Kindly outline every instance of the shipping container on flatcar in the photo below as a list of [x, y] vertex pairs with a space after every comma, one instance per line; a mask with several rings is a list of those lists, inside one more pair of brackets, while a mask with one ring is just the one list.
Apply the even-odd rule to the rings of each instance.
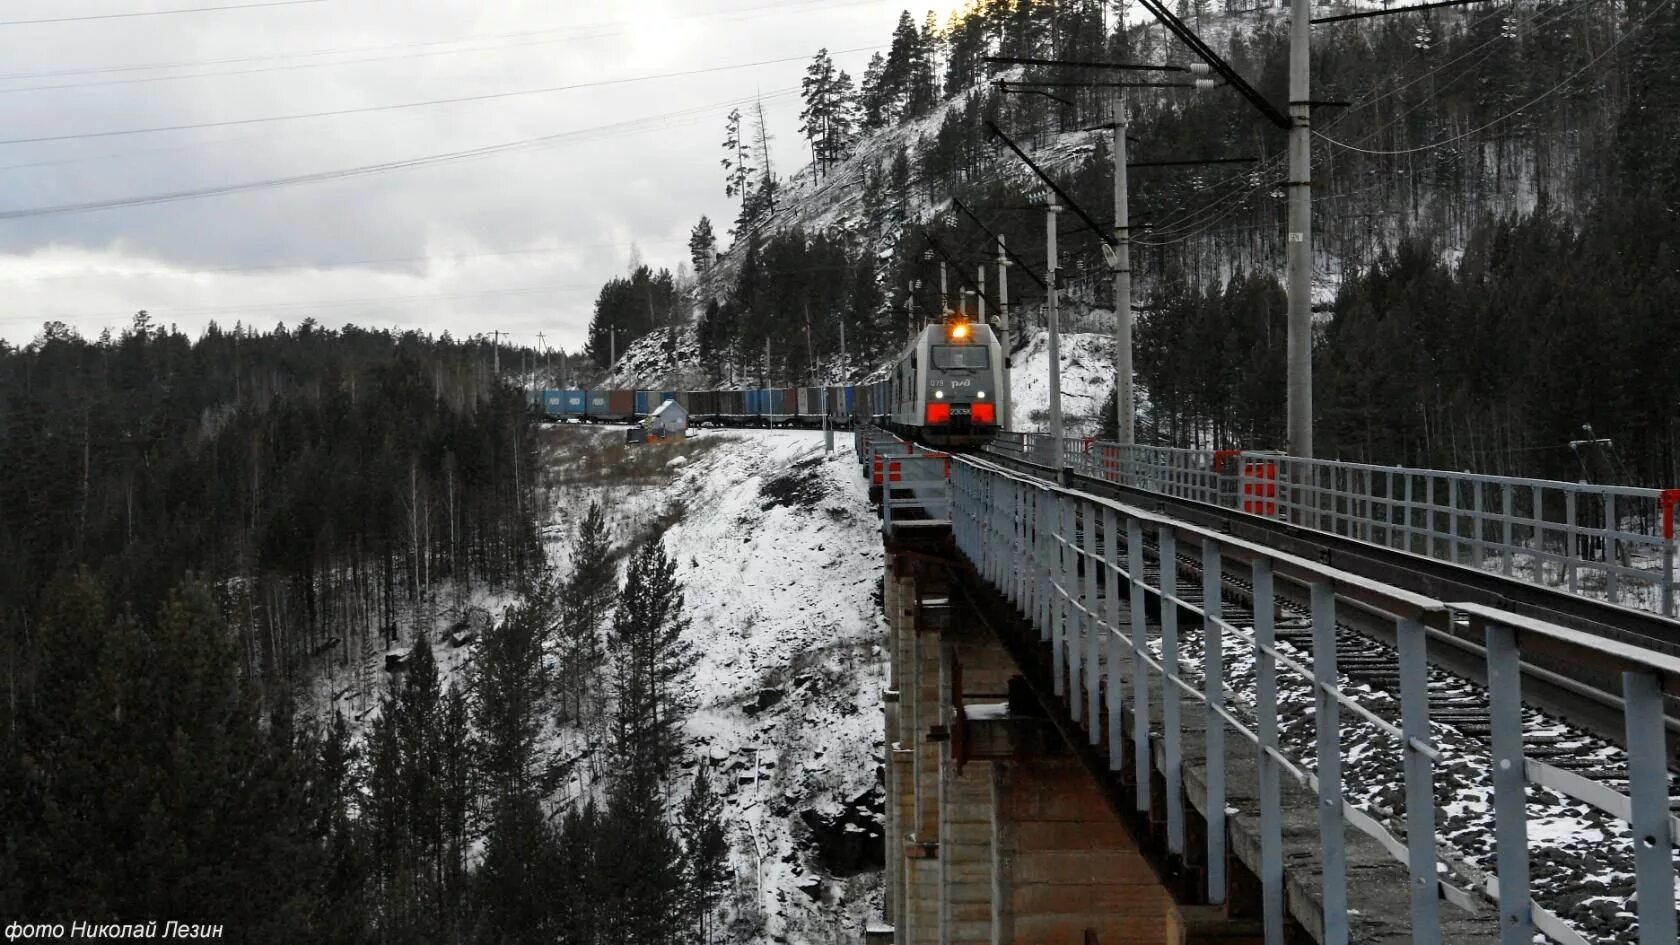
[[564, 404], [563, 391], [557, 390], [542, 390], [541, 395], [541, 410], [544, 416], [550, 419], [559, 419], [563, 414]]
[[581, 420], [587, 415], [588, 395], [587, 391], [573, 389], [560, 391], [561, 401], [560, 415], [565, 419], [572, 420]]
[[597, 422], [607, 417], [610, 411], [608, 391], [604, 390], [585, 391], [585, 411], [584, 415], [590, 422]]
[[643, 417], [650, 416], [665, 400], [674, 400], [678, 397], [675, 392], [651, 390], [639, 390], [634, 392], [634, 410], [636, 415]]
[[635, 392], [631, 390], [613, 390], [608, 392], [608, 412], [605, 419], [621, 422], [627, 422], [635, 417]]
[[720, 422], [731, 423], [738, 423], [745, 412], [745, 404], [744, 391], [738, 390], [723, 390], [718, 392], [718, 411]]

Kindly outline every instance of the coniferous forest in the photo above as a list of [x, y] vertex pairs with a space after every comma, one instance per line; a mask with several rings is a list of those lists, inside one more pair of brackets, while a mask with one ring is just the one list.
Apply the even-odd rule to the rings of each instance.
[[[21, 349], [0, 349], [0, 706], [0, 913], [37, 922], [173, 920], [221, 924], [229, 941], [654, 943], [711, 939], [727, 851], [718, 798], [705, 778], [675, 774], [686, 704], [673, 683], [693, 662], [683, 643], [683, 590], [658, 538], [621, 550], [597, 509], [571, 535], [571, 572], [552, 572], [535, 537], [535, 462], [524, 392], [496, 377], [486, 344], [346, 329], [211, 330], [195, 341], [140, 314], [123, 333], [90, 341], [54, 324]], [[308, 681], [333, 666], [382, 665], [399, 639], [403, 671], [389, 675], [360, 735], [342, 713], [311, 717], [298, 703]], [[615, 765], [599, 796], [556, 808], [551, 802], [560, 765], [541, 734], [567, 722], [601, 732]], [[484, 632], [465, 678], [443, 682], [427, 628], [481, 587], [516, 601]]]

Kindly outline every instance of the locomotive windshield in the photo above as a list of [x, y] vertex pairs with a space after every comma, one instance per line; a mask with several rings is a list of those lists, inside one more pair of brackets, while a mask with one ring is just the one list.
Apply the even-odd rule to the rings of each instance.
[[947, 346], [931, 346], [931, 358], [934, 368], [942, 370], [980, 370], [989, 366], [988, 347], [983, 345]]

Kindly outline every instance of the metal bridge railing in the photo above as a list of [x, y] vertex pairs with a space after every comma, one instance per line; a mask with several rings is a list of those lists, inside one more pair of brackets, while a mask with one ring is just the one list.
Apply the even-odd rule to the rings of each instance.
[[[1408, 869], [1413, 942], [1441, 942], [1440, 900], [1479, 912], [1476, 890], [1498, 904], [1501, 945], [1530, 942], [1536, 932], [1555, 942], [1583, 945], [1582, 935], [1530, 896], [1526, 795], [1532, 784], [1549, 788], [1628, 823], [1634, 855], [1640, 943], [1676, 942], [1674, 844], [1680, 840], [1680, 822], [1669, 812], [1663, 694], [1680, 692], [1680, 659], [1485, 607], [1438, 601], [1117, 502], [1047, 484], [977, 459], [952, 459], [952, 526], [956, 544], [983, 578], [1001, 591], [1051, 646], [1055, 693], [1099, 748], [1106, 718], [1106, 752], [1112, 771], [1133, 766], [1136, 810], [1149, 812], [1151, 754], [1164, 759], [1167, 844], [1171, 854], [1185, 854], [1184, 712], [1199, 712], [1205, 734], [1206, 894], [1212, 904], [1226, 900], [1226, 771], [1258, 769], [1257, 812], [1265, 939], [1271, 945], [1283, 943], [1285, 889], [1281, 777], [1303, 783], [1317, 799], [1325, 945], [1343, 945], [1349, 937], [1345, 827], [1365, 833]], [[1430, 735], [1427, 627], [1442, 628], [1462, 616], [1485, 636], [1497, 870], [1489, 875], [1439, 856], [1435, 817], [1436, 765], [1443, 757]], [[1622, 673], [1629, 792], [1525, 756], [1519, 661], [1524, 648], [1563, 650]], [[1400, 724], [1379, 717], [1340, 686], [1335, 645], [1338, 609], [1390, 622], [1398, 645]], [[1348, 802], [1342, 782], [1344, 716], [1373, 727], [1395, 741], [1404, 760], [1403, 841], [1378, 818]], [[1279, 744], [1279, 679], [1292, 675], [1308, 682], [1315, 701], [1315, 750], [1311, 762], [1284, 753]], [[1292, 587], [1310, 612], [1312, 661], [1305, 666], [1277, 647], [1275, 619], [1279, 583]], [[1253, 652], [1252, 729], [1227, 705], [1227, 640]], [[1222, 574], [1246, 577], [1252, 584], [1252, 627], [1226, 620]], [[1202, 636], [1200, 667], [1183, 660], [1181, 628], [1216, 627]], [[1183, 586], [1195, 578], [1180, 565], [1181, 551], [1199, 563], [1200, 598]], [[1123, 745], [1128, 721], [1134, 749], [1129, 759]], [[1235, 733], [1240, 751], [1227, 747], [1227, 733]], [[1200, 670], [1199, 686], [1185, 671]]]
[[1275, 456], [1280, 517], [1299, 525], [1546, 584], [1603, 595], [1608, 600], [1674, 616], [1675, 542], [1671, 523], [1664, 534], [1664, 490], [1494, 476]]
[[858, 429], [854, 435], [854, 446], [859, 460], [868, 475], [872, 490], [878, 487], [883, 519], [883, 529], [890, 532], [897, 526], [912, 522], [945, 524], [950, 518], [949, 454], [927, 450], [888, 432], [866, 427]]
[[1680, 489], [1646, 489], [1295, 458], [1271, 452], [1194, 450], [1068, 439], [1056, 450], [1045, 435], [1012, 433], [987, 449], [996, 454], [1049, 466], [1060, 465], [1089, 476], [1174, 497], [1218, 505], [1400, 550], [1482, 569], [1671, 616], [1680, 611], [1676, 566], [1680, 551], [1675, 525]]

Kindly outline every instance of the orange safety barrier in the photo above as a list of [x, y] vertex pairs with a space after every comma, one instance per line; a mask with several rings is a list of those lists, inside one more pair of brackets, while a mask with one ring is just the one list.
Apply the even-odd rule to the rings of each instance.
[[1277, 466], [1275, 462], [1259, 460], [1245, 460], [1242, 467], [1241, 506], [1243, 512], [1275, 518], [1277, 512]]
[[1118, 447], [1106, 446], [1100, 449], [1102, 464], [1102, 473], [1105, 480], [1115, 482], [1120, 481], [1120, 451]]

